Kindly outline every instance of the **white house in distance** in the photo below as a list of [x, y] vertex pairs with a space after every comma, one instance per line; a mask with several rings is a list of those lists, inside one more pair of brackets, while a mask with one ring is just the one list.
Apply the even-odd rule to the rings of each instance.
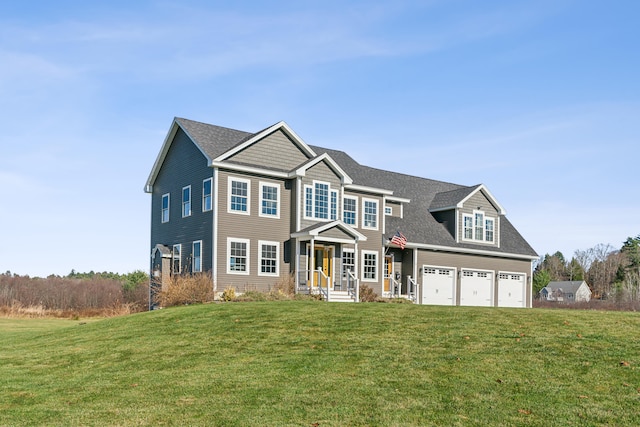
[[591, 298], [592, 293], [589, 287], [585, 281], [553, 281], [540, 291], [541, 299], [545, 301], [551, 301], [571, 303], [576, 302], [589, 302]]

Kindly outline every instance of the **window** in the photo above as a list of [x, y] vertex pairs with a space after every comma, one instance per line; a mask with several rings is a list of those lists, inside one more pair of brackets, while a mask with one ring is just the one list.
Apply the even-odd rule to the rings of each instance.
[[181, 272], [181, 244], [175, 244], [174, 246], [173, 244], [172, 263], [172, 273], [175, 274], [180, 274]]
[[385, 215], [387, 216], [391, 216], [393, 214], [393, 210], [391, 206], [385, 206]]
[[260, 255], [259, 265], [260, 265], [259, 275], [275, 276], [279, 276], [279, 243], [275, 242], [259, 241]]
[[279, 212], [278, 208], [279, 202], [279, 185], [260, 182], [260, 216], [265, 216], [270, 217], [279, 218]]
[[355, 226], [357, 226], [357, 198], [349, 197], [344, 197], [343, 204], [343, 219], [344, 223]]
[[250, 196], [249, 181], [244, 179], [236, 178], [229, 178], [229, 212], [245, 214], [249, 214], [249, 198]]
[[353, 274], [355, 274], [355, 252], [351, 249], [343, 249], [342, 256], [342, 272], [343, 278], [347, 279], [349, 270]]
[[362, 275], [363, 281], [377, 281], [377, 252], [363, 251], [363, 263], [362, 268], [363, 270]]
[[249, 274], [249, 240], [243, 239], [228, 238], [227, 241], [228, 263], [227, 268], [227, 273], [232, 274]]
[[202, 207], [202, 212], [210, 211], [212, 208], [212, 179], [210, 178], [203, 181]]
[[161, 222], [164, 223], [169, 222], [169, 218], [170, 198], [170, 194], [167, 193], [162, 196], [161, 218]]
[[495, 243], [496, 222], [494, 218], [487, 217], [483, 211], [474, 211], [473, 215], [469, 214], [463, 214], [463, 233], [462, 240], [491, 243]]
[[331, 194], [330, 217], [331, 220], [337, 220], [337, 206], [338, 192], [332, 189]]
[[314, 186], [314, 192], [315, 190], [314, 199], [315, 204], [314, 209], [314, 217], [318, 219], [328, 219], [329, 205], [329, 185], [324, 183], [315, 183]]
[[367, 199], [363, 199], [363, 228], [376, 229], [378, 228], [377, 224], [378, 208], [377, 210], [378, 202], [375, 200]]
[[187, 186], [182, 188], [182, 217], [187, 217], [191, 215], [191, 186]]
[[202, 241], [197, 241], [193, 242], [192, 255], [192, 272], [202, 272]]
[[304, 186], [305, 196], [305, 218], [310, 219], [333, 220], [337, 219], [338, 213], [338, 190], [331, 190], [329, 183], [314, 181], [313, 186], [307, 185]]
[[492, 219], [487, 218], [486, 220], [485, 218], [485, 241], [489, 242], [493, 242], [494, 240], [494, 220]]

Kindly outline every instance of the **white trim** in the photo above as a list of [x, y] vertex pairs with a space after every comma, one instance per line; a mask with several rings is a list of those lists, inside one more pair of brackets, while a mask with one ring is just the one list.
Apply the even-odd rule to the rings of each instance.
[[[199, 240], [192, 242], [192, 251], [191, 255], [192, 261], [192, 272], [202, 272], [203, 270], [203, 244], [202, 240]], [[200, 245], [200, 257], [199, 255], [200, 263], [200, 268], [196, 270], [195, 265], [195, 246], [198, 242]]]
[[[381, 220], [379, 207], [380, 205], [380, 200], [376, 199], [373, 199], [362, 197], [361, 202], [362, 202], [361, 217], [361, 228], [369, 230], [379, 230]], [[371, 202], [375, 203], [376, 208], [375, 217], [375, 227], [367, 226], [365, 221], [366, 209], [366, 202]]]
[[[227, 241], [226, 266], [226, 270], [227, 274], [238, 275], [250, 275], [250, 240], [241, 238], [227, 237]], [[244, 243], [246, 246], [246, 271], [233, 271], [230, 269], [231, 247], [232, 242], [240, 243]]]
[[337, 220], [337, 221], [328, 222], [320, 226], [308, 231], [302, 231], [290, 234], [292, 238], [302, 238], [301, 241], [305, 241], [305, 238], [313, 238], [318, 237], [320, 233], [321, 233], [336, 226], [346, 233], [354, 236], [354, 240], [341, 239], [325, 237], [321, 237], [322, 240], [334, 239], [334, 241], [344, 243], [353, 243], [353, 240], [357, 241], [366, 241], [367, 237], [341, 221]]
[[228, 158], [250, 146], [277, 130], [281, 130], [288, 134], [299, 147], [310, 157], [316, 157], [316, 153], [287, 125], [283, 120], [274, 125], [256, 134], [250, 139], [226, 152], [214, 159], [214, 161], [222, 161]]
[[[303, 201], [302, 199], [303, 206], [302, 211], [303, 209], [303, 218], [309, 220], [313, 220], [314, 210], [314, 186], [307, 184], [303, 184]], [[311, 190], [310, 211], [310, 215], [307, 215], [307, 190]]]
[[499, 252], [484, 250], [455, 247], [442, 246], [427, 244], [409, 243], [405, 246], [408, 248], [412, 248], [429, 250], [446, 252], [470, 254], [491, 256], [501, 258], [509, 258], [531, 260], [531, 261], [540, 259], [540, 256], [534, 256], [518, 254]]
[[304, 214], [304, 200], [302, 200], [303, 188], [301, 178], [296, 178], [296, 203], [297, 207], [296, 212], [296, 231], [300, 230], [301, 226], [301, 219]]
[[293, 177], [291, 173], [283, 172], [276, 171], [259, 167], [242, 165], [222, 162], [218, 161], [213, 161], [208, 164], [211, 167], [215, 167], [232, 171], [236, 172], [240, 172], [263, 175], [265, 176], [277, 178], [291, 178]]
[[[213, 183], [212, 183], [213, 209], [212, 248], [211, 246], [212, 256], [212, 264], [213, 286], [214, 293], [217, 291], [218, 259], [218, 229], [219, 221], [218, 223], [219, 205], [219, 172], [218, 168], [213, 168]], [[213, 187], [215, 183], [216, 188]]]
[[[213, 208], [213, 178], [208, 178], [203, 180], [202, 189], [202, 212], [207, 212], [212, 210]], [[210, 183], [210, 187], [211, 193], [209, 196], [211, 203], [211, 207], [208, 209], [206, 209], [205, 202], [205, 184], [208, 180]]]
[[393, 207], [391, 206], [386, 206], [385, 204], [384, 211], [385, 216], [393, 216]]
[[[464, 242], [469, 242], [483, 244], [495, 245], [498, 229], [498, 222], [497, 218], [491, 217], [486, 215], [485, 211], [474, 209], [471, 214], [466, 213], [462, 213], [462, 217], [460, 239]], [[476, 215], [480, 213], [483, 217], [482, 222], [482, 240], [476, 239], [476, 235], [478, 227], [476, 227]], [[493, 221], [493, 240], [491, 241], [485, 240], [486, 236], [486, 223], [487, 219]], [[470, 218], [471, 222], [472, 238], [470, 239], [465, 237], [465, 218]]]
[[[346, 224], [354, 228], [357, 228], [358, 226], [359, 199], [359, 197], [350, 195], [345, 195], [343, 196], [342, 205], [342, 221]], [[344, 203], [346, 199], [354, 200], [355, 201], [354, 224], [349, 224], [344, 221], [345, 218], [344, 213], [345, 212], [344, 207]]]
[[[367, 250], [361, 250], [361, 256], [362, 260], [361, 265], [361, 281], [364, 282], [377, 283], [379, 280], [380, 274], [379, 276], [380, 264], [379, 260], [380, 256], [379, 251]], [[371, 279], [365, 277], [365, 255], [375, 255], [375, 278]]]
[[[338, 220], [340, 216], [339, 214], [340, 194], [339, 190], [330, 189], [329, 194], [329, 219], [332, 221]], [[335, 211], [335, 218], [333, 214], [334, 209]], [[334, 194], [335, 196], [335, 206], [334, 203]]]
[[342, 184], [352, 184], [353, 181], [349, 175], [330, 157], [328, 153], [325, 153], [308, 161], [295, 170], [295, 175], [301, 177], [306, 176], [306, 171], [317, 164], [323, 161], [327, 162], [329, 167], [333, 170], [333, 172], [340, 176]]
[[506, 212], [503, 207], [499, 204], [495, 198], [487, 188], [484, 184], [480, 184], [477, 188], [470, 193], [457, 204], [457, 208], [462, 208], [464, 204], [470, 198], [474, 195], [479, 191], [484, 191], [490, 203], [492, 203], [497, 209], [499, 215], [506, 215]]
[[[258, 276], [265, 276], [274, 277], [279, 276], [280, 268], [280, 243], [275, 241], [270, 241], [258, 240], [258, 264], [257, 266]], [[262, 272], [262, 259], [263, 261], [262, 252], [262, 246], [265, 245], [276, 246], [275, 262], [276, 260], [275, 266], [276, 270], [275, 273], [266, 273]]]
[[[181, 210], [182, 218], [184, 218], [188, 217], [192, 215], [192, 196], [191, 185], [187, 185], [182, 188], [181, 195]], [[184, 199], [185, 194], [185, 190], [188, 190], [188, 200], [186, 203]], [[188, 212], [185, 213], [185, 205], [187, 205], [188, 203]]]
[[[451, 305], [455, 306], [457, 305], [458, 291], [458, 268], [456, 267], [425, 264], [420, 267], [422, 282], [419, 286], [424, 288], [425, 284], [424, 276], [425, 276], [425, 268], [443, 270], [453, 270], [453, 299]], [[420, 300], [419, 300], [422, 305], [422, 299], [425, 289], [421, 288]]]
[[[170, 222], [170, 208], [171, 206], [170, 193], [166, 193], [161, 196], [161, 210], [160, 208], [161, 214], [161, 224]], [[167, 219], [168, 220], [164, 221], [164, 217], [163, 212], [164, 214], [163, 202], [166, 195], [168, 201], [167, 204]]]
[[353, 184], [347, 184], [346, 186], [345, 184], [346, 189], [356, 191], [365, 192], [383, 195], [387, 196], [391, 196], [393, 194], [393, 190], [389, 190], [371, 187]]
[[404, 198], [395, 196], [386, 196], [385, 199], [392, 202], [396, 202], [401, 204], [404, 203], [410, 203], [411, 201], [411, 199]]
[[[281, 202], [281, 184], [272, 182], [263, 181], [259, 181], [259, 208], [258, 213], [260, 217], [279, 219], [280, 218]], [[276, 215], [263, 213], [263, 195], [264, 197], [263, 188], [266, 187], [271, 187], [276, 188], [277, 192], [276, 197]]]
[[[250, 215], [251, 205], [251, 181], [248, 179], [231, 176], [227, 176], [227, 212], [230, 213], [242, 215]], [[233, 181], [247, 184], [246, 185], [247, 190], [246, 201], [246, 211], [232, 210], [232, 185]]]

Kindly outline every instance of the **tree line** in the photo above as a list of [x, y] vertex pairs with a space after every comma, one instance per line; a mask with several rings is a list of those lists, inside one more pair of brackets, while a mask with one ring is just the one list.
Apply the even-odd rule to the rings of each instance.
[[619, 249], [607, 244], [600, 244], [585, 250], [576, 250], [571, 259], [567, 260], [563, 254], [559, 251], [551, 255], [547, 254], [537, 263], [533, 277], [533, 288], [536, 298], [541, 290], [551, 281], [586, 281], [592, 291], [592, 299], [615, 299], [616, 301], [627, 302], [640, 300], [640, 234], [635, 237], [628, 237]]

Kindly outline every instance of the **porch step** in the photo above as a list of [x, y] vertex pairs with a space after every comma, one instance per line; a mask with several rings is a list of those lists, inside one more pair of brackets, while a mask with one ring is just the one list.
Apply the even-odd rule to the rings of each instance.
[[350, 294], [346, 291], [338, 291], [332, 290], [329, 295], [329, 301], [332, 302], [354, 302], [354, 300]]

